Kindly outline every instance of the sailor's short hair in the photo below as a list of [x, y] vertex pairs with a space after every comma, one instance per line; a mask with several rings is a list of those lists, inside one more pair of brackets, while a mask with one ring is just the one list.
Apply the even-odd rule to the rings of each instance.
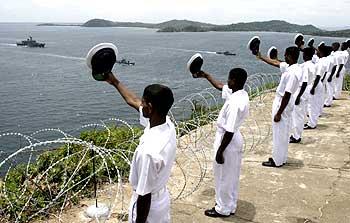
[[158, 84], [151, 84], [153, 85], [149, 85], [144, 89], [143, 96], [144, 100], [147, 102], [151, 103], [154, 108], [160, 115], [165, 116], [167, 115], [170, 109], [174, 102], [174, 99], [173, 94], [170, 88], [164, 85]]
[[247, 73], [244, 69], [240, 68], [233, 68], [235, 69], [231, 69], [229, 73], [229, 78], [230, 80], [234, 79], [235, 81], [235, 85], [236, 83], [239, 89], [243, 89], [244, 86], [247, 79]]
[[295, 46], [290, 46], [292, 47], [288, 47], [285, 52], [286, 52], [287, 55], [291, 56], [291, 57], [295, 63], [296, 62], [297, 62], [299, 58], [300, 52], [299, 48]]

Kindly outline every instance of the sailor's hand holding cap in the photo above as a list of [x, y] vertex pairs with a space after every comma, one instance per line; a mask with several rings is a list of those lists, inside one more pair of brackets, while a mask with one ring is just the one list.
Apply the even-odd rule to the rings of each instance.
[[191, 76], [194, 78], [201, 78], [205, 77], [205, 73], [201, 70], [203, 63], [203, 58], [201, 54], [197, 53], [191, 57], [187, 63], [187, 68], [190, 72]]
[[114, 44], [110, 43], [101, 43], [91, 48], [87, 55], [86, 59], [87, 65], [92, 71], [92, 75], [95, 80], [100, 81], [104, 81], [108, 79], [111, 74], [111, 72], [115, 63], [117, 59], [118, 54], [118, 50], [116, 46]]

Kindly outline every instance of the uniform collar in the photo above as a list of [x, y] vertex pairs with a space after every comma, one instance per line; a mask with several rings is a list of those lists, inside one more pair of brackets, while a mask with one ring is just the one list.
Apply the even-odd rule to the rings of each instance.
[[155, 126], [151, 128], [150, 127], [149, 125], [147, 129], [149, 131], [147, 132], [152, 132], [157, 131], [161, 132], [165, 130], [167, 130], [165, 129], [169, 126], [169, 122], [171, 122], [169, 117], [167, 115], [166, 120], [163, 124]]
[[296, 64], [290, 65], [289, 65], [287, 69], [288, 71], [291, 70], [295, 69], [301, 66], [297, 63]]

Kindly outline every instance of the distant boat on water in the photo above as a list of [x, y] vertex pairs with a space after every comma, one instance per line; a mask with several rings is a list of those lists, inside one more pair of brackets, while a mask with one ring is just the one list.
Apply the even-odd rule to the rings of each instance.
[[220, 54], [228, 56], [236, 56], [236, 54], [228, 51], [220, 52], [221, 51], [217, 52], [216, 53], [216, 54]]
[[135, 65], [135, 62], [130, 62], [130, 61], [123, 58], [122, 60], [117, 60], [116, 63], [124, 65]]
[[45, 43], [40, 43], [35, 40], [33, 40], [31, 36], [28, 39], [20, 42], [15, 43], [18, 45], [16, 46], [25, 46], [34, 48], [35, 47], [43, 48], [45, 47]]

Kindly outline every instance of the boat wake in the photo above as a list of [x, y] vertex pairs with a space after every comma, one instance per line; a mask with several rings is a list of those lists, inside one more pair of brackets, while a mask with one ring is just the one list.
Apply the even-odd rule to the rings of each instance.
[[0, 46], [7, 46], [16, 47], [16, 44], [4, 43], [0, 43]]
[[[57, 58], [73, 60], [80, 61], [85, 61], [85, 58], [81, 57], [69, 56], [56, 54], [48, 53], [44, 53], [30, 52], [22, 51], [18, 51], [18, 53], [23, 54], [31, 55], [35, 55], [49, 57], [53, 57]], [[2, 49], [4, 51], [8, 51], [10, 50]], [[17, 44], [13, 44], [15, 47], [16, 45]], [[0, 42], [0, 46], [2, 45]], [[12, 47], [12, 43], [11, 45]]]
[[186, 52], [204, 53], [207, 54], [217, 54], [216, 52], [210, 51], [198, 50], [188, 49], [174, 48], [158, 47], [160, 49], [168, 50], [172, 50]]
[[68, 56], [60, 55], [56, 54], [44, 53], [37, 53], [38, 55], [45, 56], [54, 57], [59, 58], [72, 60], [85, 61], [85, 58], [80, 57]]

